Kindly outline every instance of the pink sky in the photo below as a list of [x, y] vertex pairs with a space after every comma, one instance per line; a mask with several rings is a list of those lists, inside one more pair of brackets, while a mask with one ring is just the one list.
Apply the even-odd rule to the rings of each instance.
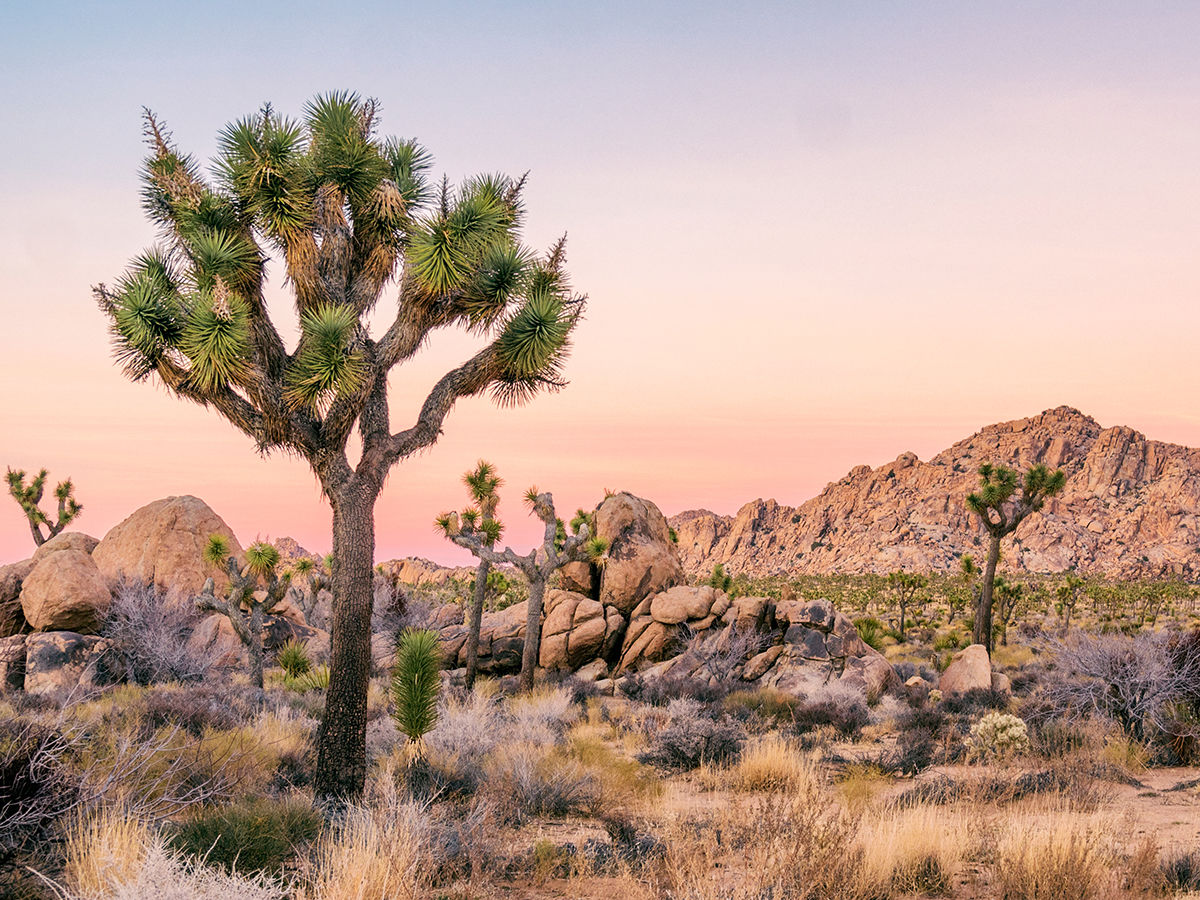
[[[309, 470], [296, 460], [258, 458], [249, 442], [211, 412], [185, 405], [155, 386], [126, 382], [111, 362], [104, 322], [90, 301], [89, 284], [109, 280], [154, 237], [137, 204], [138, 107], [149, 103], [169, 120], [182, 147], [207, 158], [219, 127], [270, 98], [291, 114], [311, 92], [347, 85], [382, 99], [384, 132], [420, 136], [452, 179], [477, 170], [530, 171], [528, 238], [541, 246], [566, 229], [573, 280], [592, 300], [569, 370], [570, 388], [513, 413], [470, 399], [453, 412], [438, 446], [395, 469], [377, 510], [378, 559], [409, 555], [463, 561], [431, 528], [434, 515], [463, 501], [458, 475], [482, 455], [507, 477], [510, 538], [521, 549], [535, 534], [517, 500], [531, 481], [554, 492], [562, 512], [597, 502], [606, 488], [634, 490], [670, 513], [699, 505], [727, 513], [760, 495], [796, 505], [859, 463], [882, 464], [908, 449], [925, 458], [987, 424], [1069, 403], [1109, 425], [1128, 424], [1154, 438], [1200, 446], [1200, 369], [1194, 360], [1200, 298], [1200, 63], [1190, 42], [1200, 26], [1196, 7], [1159, 5], [1132, 18], [1118, 5], [1043, 12], [1023, 22], [1002, 3], [955, 11], [916, 3], [905, 17], [868, 4], [836, 13], [763, 3], [736, 20], [702, 6], [684, 28], [662, 13], [627, 8], [628, 32], [579, 11], [465, 25], [466, 55], [505, 33], [516, 46], [508, 69], [481, 52], [474, 81], [459, 73], [418, 94], [410, 82], [442, 49], [410, 24], [400, 44], [330, 52], [290, 80], [271, 70], [271, 53], [294, 55], [317, 37], [287, 24], [265, 61], [223, 45], [215, 80], [199, 99], [192, 83], [153, 51], [156, 22], [94, 42], [83, 6], [75, 19], [28, 12], [0, 41], [16, 75], [0, 158], [0, 294], [10, 325], [0, 335], [0, 464], [72, 476], [86, 510], [77, 527], [98, 537], [136, 507], [167, 494], [194, 493], [209, 502], [244, 540], [290, 535], [315, 551], [329, 548], [329, 519]], [[448, 334], [394, 378], [393, 422], [409, 419], [436, 376], [471, 352], [471, 340]], [[33, 546], [15, 503], [0, 503], [0, 562], [26, 557]], [[191, 23], [179, 63], [213, 52], [209, 21]], [[521, 102], [512, 106], [478, 88], [501, 77]], [[287, 321], [289, 300], [280, 292], [273, 308]]]

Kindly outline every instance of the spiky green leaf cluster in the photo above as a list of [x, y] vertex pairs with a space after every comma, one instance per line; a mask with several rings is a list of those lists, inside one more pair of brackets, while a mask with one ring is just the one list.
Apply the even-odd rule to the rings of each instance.
[[215, 566], [222, 566], [230, 555], [230, 547], [227, 538], [220, 534], [211, 534], [203, 551], [203, 559], [208, 563]]
[[584, 543], [584, 550], [589, 559], [594, 562], [601, 561], [608, 552], [610, 545], [609, 541], [605, 538], [598, 536], [592, 536]]
[[541, 388], [554, 389], [562, 385], [561, 369], [570, 348], [570, 335], [578, 320], [578, 310], [553, 292], [543, 291], [535, 294], [507, 319], [497, 340], [497, 349], [504, 373], [494, 389], [494, 396], [501, 405], [515, 405], [525, 402]]
[[336, 394], [353, 394], [362, 386], [368, 370], [362, 351], [354, 345], [359, 324], [357, 313], [345, 306], [323, 305], [303, 313], [301, 320], [303, 333], [299, 347], [286, 377], [285, 399], [294, 408], [316, 409]]
[[261, 541], [256, 541], [246, 548], [245, 553], [246, 564], [250, 572], [262, 578], [266, 578], [274, 574], [280, 560], [279, 550], [271, 544]]
[[392, 696], [395, 707], [393, 715], [400, 730], [412, 741], [418, 741], [436, 724], [440, 679], [441, 654], [438, 636], [434, 631], [406, 629], [399, 638], [395, 665], [392, 677]]

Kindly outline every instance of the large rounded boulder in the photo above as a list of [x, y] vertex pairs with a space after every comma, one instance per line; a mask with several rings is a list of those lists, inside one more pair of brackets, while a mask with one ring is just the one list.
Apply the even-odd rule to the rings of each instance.
[[203, 552], [211, 534], [221, 534], [228, 540], [231, 553], [240, 556], [242, 549], [231, 529], [205, 502], [193, 496], [180, 496], [161, 499], [142, 507], [109, 531], [93, 552], [92, 557], [104, 576], [113, 581], [123, 577], [146, 583], [152, 582], [175, 602], [187, 602], [201, 591], [207, 578], [220, 574], [203, 560]]
[[20, 600], [21, 589], [24, 581], [32, 571], [35, 564], [33, 559], [29, 559], [0, 567], [0, 639], [19, 634], [28, 629]]
[[619, 493], [607, 497], [596, 511], [595, 518], [597, 534], [609, 542], [608, 557], [601, 570], [599, 602], [604, 606], [614, 607], [626, 616], [645, 599], [684, 582], [684, 573], [676, 545], [671, 541], [669, 527], [664, 516], [655, 504], [627, 493]]
[[87, 550], [97, 545], [95, 539], [85, 535], [70, 533], [60, 535], [43, 544], [34, 555], [32, 569], [21, 583], [20, 600], [23, 617], [34, 631], [67, 631], [88, 635], [97, 630], [111, 603], [109, 586]]

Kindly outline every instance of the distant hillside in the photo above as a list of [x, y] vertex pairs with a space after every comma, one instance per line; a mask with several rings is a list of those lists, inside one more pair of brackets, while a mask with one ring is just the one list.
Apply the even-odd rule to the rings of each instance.
[[799, 507], [785, 507], [772, 500], [754, 500], [731, 517], [694, 509], [672, 517], [685, 567], [692, 573], [708, 572], [719, 561], [732, 572], [759, 575], [952, 570], [964, 551], [980, 556], [983, 531], [965, 506], [965, 496], [977, 486], [979, 464], [992, 461], [1022, 468], [1041, 462], [1068, 474], [1064, 491], [1026, 521], [1005, 544], [1005, 564], [1011, 568], [1040, 571], [1078, 570], [1122, 577], [1178, 575], [1200, 577], [1200, 450], [1151, 440], [1128, 427], [1101, 428], [1095, 420], [1065, 405], [1025, 419], [988, 426], [924, 463], [910, 452], [881, 467], [859, 466]]

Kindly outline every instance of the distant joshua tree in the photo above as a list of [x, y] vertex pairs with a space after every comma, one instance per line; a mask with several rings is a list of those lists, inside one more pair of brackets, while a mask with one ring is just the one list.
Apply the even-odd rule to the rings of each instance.
[[211, 564], [225, 567], [229, 578], [228, 596], [216, 597], [214, 579], [210, 577], [194, 603], [199, 610], [218, 612], [227, 617], [240, 641], [247, 649], [252, 684], [260, 691], [263, 687], [264, 652], [262, 635], [264, 620], [286, 596], [291, 578], [291, 573], [277, 574], [280, 557], [278, 549], [264, 542], [255, 542], [245, 550], [245, 566], [239, 566], [237, 558], [230, 554], [227, 540], [222, 535], [212, 535], [204, 551], [204, 559]]
[[495, 530], [484, 531], [482, 515], [471, 509], [461, 517], [456, 511], [438, 516], [437, 524], [451, 541], [468, 550], [479, 559], [495, 564], [507, 563], [516, 566], [529, 580], [529, 594], [526, 631], [520, 679], [523, 691], [532, 689], [540, 642], [541, 617], [546, 583], [552, 573], [568, 563], [585, 561], [600, 562], [609, 548], [607, 540], [591, 534], [590, 517], [585, 514], [577, 515], [572, 521], [572, 533], [556, 515], [552, 495], [532, 487], [526, 492], [525, 499], [531, 510], [545, 525], [543, 543], [525, 555], [519, 555], [507, 546], [501, 553], [493, 549]]
[[1063, 621], [1061, 632], [1065, 636], [1069, 631], [1071, 617], [1085, 586], [1084, 580], [1071, 571], [1066, 576], [1064, 581], [1056, 588], [1056, 605]]
[[[976, 610], [973, 642], [985, 645], [989, 653], [993, 648], [993, 593], [1002, 539], [1015, 531], [1022, 521], [1032, 513], [1041, 509], [1046, 499], [1060, 492], [1065, 483], [1065, 475], [1061, 469], [1051, 473], [1043, 463], [1032, 466], [1021, 479], [1017, 472], [1002, 465], [983, 464], [979, 470], [981, 481], [979, 490], [966, 498], [967, 506], [982, 522], [989, 535], [989, 547], [980, 600]], [[1022, 490], [1016, 494], [1019, 482]]]
[[906, 640], [906, 620], [908, 609], [916, 602], [920, 591], [924, 589], [928, 582], [927, 578], [919, 574], [898, 571], [888, 574], [888, 584], [895, 592], [900, 613], [898, 634], [901, 644]]
[[[464, 474], [463, 479], [474, 506], [462, 513], [461, 521], [468, 521], [474, 515], [478, 517], [478, 532], [485, 546], [490, 550], [503, 534], [503, 525], [496, 516], [499, 499], [498, 490], [504, 484], [492, 464], [484, 460], [479, 460], [475, 469]], [[491, 562], [484, 558], [479, 558], [468, 620], [468, 635], [465, 649], [466, 655], [465, 686], [472, 689], [477, 674], [479, 642], [483, 609], [487, 598]]]
[[[24, 471], [9, 468], [6, 477], [10, 495], [18, 502], [27, 518], [34, 541], [38, 547], [57, 535], [81, 513], [84, 508], [73, 497], [73, 482], [68, 478], [57, 485], [54, 492], [58, 505], [56, 521], [52, 522], [47, 514], [39, 507], [49, 472], [42, 468], [26, 487]], [[43, 534], [43, 527], [49, 533]]]

